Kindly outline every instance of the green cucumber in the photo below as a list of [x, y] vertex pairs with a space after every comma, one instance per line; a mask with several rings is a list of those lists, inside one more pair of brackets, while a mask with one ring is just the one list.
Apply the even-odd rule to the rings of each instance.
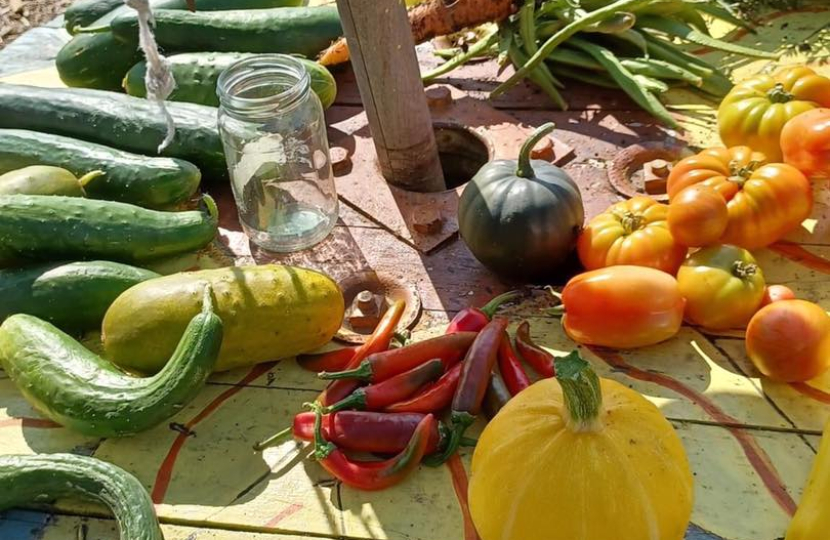
[[215, 202], [208, 196], [204, 196], [201, 210], [185, 212], [160, 212], [122, 203], [69, 197], [29, 195], [0, 195], [0, 268], [27, 260], [53, 261], [71, 259], [92, 259], [99, 258], [127, 262], [145, 261], [200, 249], [212, 241], [217, 231], [217, 212]]
[[124, 469], [92, 457], [69, 454], [53, 454], [49, 455], [0, 455], [0, 484], [3, 488], [0, 492], [0, 511], [34, 503], [42, 503], [64, 498], [77, 498], [102, 504], [110, 509], [117, 524], [121, 540], [164, 540], [151, 498], [140, 481]]
[[[222, 72], [237, 61], [254, 56], [254, 53], [214, 53], [184, 53], [167, 57], [176, 82], [176, 87], [169, 99], [175, 101], [188, 102], [218, 107], [219, 101], [216, 91], [217, 80]], [[304, 64], [310, 75], [312, 90], [318, 95], [324, 108], [330, 107], [336, 98], [337, 88], [335, 79], [325, 67], [316, 62], [302, 58], [297, 58]], [[138, 97], [146, 97], [145, 77], [146, 73], [146, 61], [137, 63], [126, 75], [123, 85], [128, 94]]]
[[63, 168], [51, 166], [34, 165], [0, 174], [0, 195], [22, 194], [33, 195], [55, 195], [81, 197], [85, 195], [83, 186], [90, 181], [104, 174], [100, 171], [92, 171], [80, 179], [71, 172]]
[[119, 437], [132, 435], [147, 430], [174, 416], [198, 394], [212, 371], [222, 342], [223, 327], [221, 319], [214, 313], [211, 288], [205, 285], [201, 311], [191, 319], [169, 361], [157, 375], [144, 378], [127, 375], [49, 323], [28, 315], [13, 315], [0, 326], [0, 362], [12, 381], [31, 404], [51, 420], [82, 434], [97, 437]]
[[[56, 59], [56, 66], [63, 82], [69, 86], [115, 91], [121, 91], [121, 83], [126, 72], [142, 57], [135, 44], [128, 44], [116, 39], [110, 32], [96, 34], [77, 34], [63, 47]], [[301, 5], [302, 0], [196, 0], [196, 6], [199, 11], [208, 11], [232, 9], [250, 9], [288, 7]], [[90, 24], [97, 26], [108, 25], [117, 15], [134, 12], [131, 8], [122, 5]], [[186, 0], [151, 0], [150, 5], [155, 9], [186, 9]]]
[[[0, 84], [0, 128], [27, 129], [71, 137], [150, 156], [158, 156], [157, 149], [167, 134], [167, 124], [157, 105], [145, 99], [104, 91], [72, 88], [53, 89], [5, 84]], [[199, 167], [205, 179], [227, 180], [228, 172], [217, 124], [217, 112], [215, 108], [186, 103], [168, 103], [167, 107], [176, 124], [176, 136], [162, 155], [188, 161]]]
[[107, 309], [120, 294], [134, 285], [161, 276], [155, 272], [123, 264], [106, 261], [92, 261], [88, 262], [50, 263], [13, 269], [0, 270], [0, 321], [14, 314], [23, 313], [41, 318], [68, 332], [80, 332], [99, 329]]
[[65, 24], [64, 27], [70, 34], [74, 34], [76, 30], [80, 27], [86, 26], [93, 23], [117, 8], [121, 7], [125, 7], [124, 0], [76, 0], [69, 5], [64, 13]]
[[[237, 11], [198, 12], [192, 13], [180, 10], [169, 10], [159, 9], [154, 12], [156, 41], [166, 50], [179, 52], [202, 51], [228, 52], [277, 53], [299, 54], [310, 58], [315, 57], [343, 34], [336, 6], [318, 6]], [[129, 43], [138, 43], [138, 19], [136, 13], [126, 13], [115, 18], [109, 25], [114, 36]]]
[[[99, 145], [62, 136], [24, 130], [0, 129], [0, 174], [35, 165], [48, 165], [62, 168], [78, 175], [100, 170], [104, 175], [86, 175], [83, 180], [84, 191], [89, 198], [119, 201], [150, 208], [164, 209], [186, 201], [196, 192], [200, 183], [201, 173], [194, 165], [185, 161], [171, 158], [141, 156]], [[7, 194], [0, 184], [0, 194]], [[48, 194], [32, 192], [28, 194]], [[58, 195], [63, 193], [48, 193]]]

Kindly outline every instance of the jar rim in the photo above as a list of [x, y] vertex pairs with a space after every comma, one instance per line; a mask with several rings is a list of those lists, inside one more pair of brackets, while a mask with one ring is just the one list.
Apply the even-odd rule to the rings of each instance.
[[[218, 78], [216, 90], [221, 106], [230, 112], [247, 117], [270, 113], [276, 108], [284, 109], [289, 108], [310, 90], [310, 74], [297, 57], [285, 54], [258, 54], [235, 62], [223, 71]], [[267, 80], [269, 76], [273, 79], [284, 78], [287, 86], [284, 90], [262, 97], [244, 97], [234, 93], [246, 90], [246, 84], [259, 80]]]

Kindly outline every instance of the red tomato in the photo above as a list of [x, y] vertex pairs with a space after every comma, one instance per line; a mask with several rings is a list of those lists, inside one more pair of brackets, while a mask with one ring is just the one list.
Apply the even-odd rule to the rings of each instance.
[[822, 179], [830, 179], [830, 107], [811, 110], [800, 114], [787, 122], [782, 131], [780, 141], [785, 163], [793, 166], [798, 169], [809, 178]]
[[591, 220], [580, 235], [577, 244], [577, 250], [580, 260], [585, 268], [590, 270], [617, 265], [629, 265], [644, 266], [658, 269], [674, 275], [688, 252], [686, 247], [675, 242], [668, 228], [666, 220], [668, 206], [645, 196], [637, 196], [629, 200], [614, 204], [601, 214]]
[[725, 199], [715, 189], [698, 183], [683, 190], [670, 203], [667, 219], [668, 226], [673, 238], [680, 244], [691, 247], [701, 247], [717, 243], [724, 233], [728, 224], [728, 208]]
[[577, 275], [568, 282], [561, 295], [565, 310], [562, 324], [569, 337], [579, 343], [617, 348], [635, 348], [655, 344], [670, 338], [677, 333], [682, 323], [685, 301], [679, 292], [675, 278], [664, 272], [652, 268], [633, 266], [612, 266]]
[[825, 372], [830, 366], [830, 317], [820, 306], [807, 301], [795, 299], [772, 303], [758, 311], [749, 323], [746, 336], [746, 353], [761, 373], [772, 379], [787, 382], [807, 381]]
[[784, 300], [788, 300], [795, 299], [796, 297], [795, 293], [789, 288], [783, 285], [771, 285], [766, 287], [761, 305], [762, 307], [772, 303]]

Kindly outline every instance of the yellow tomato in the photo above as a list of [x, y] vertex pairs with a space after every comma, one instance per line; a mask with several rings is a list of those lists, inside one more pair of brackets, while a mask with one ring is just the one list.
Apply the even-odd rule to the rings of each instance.
[[830, 511], [828, 511], [828, 502], [830, 502], [830, 420], [825, 426], [823, 436], [809, 477], [796, 513], [789, 526], [784, 540], [826, 540], [830, 531]]
[[675, 242], [668, 228], [667, 221], [668, 206], [644, 196], [638, 196], [629, 200], [614, 204], [601, 214], [591, 220], [581, 234], [577, 243], [577, 251], [581, 262], [586, 269], [591, 270], [618, 265], [644, 266], [658, 269], [673, 275], [685, 258], [688, 248]]
[[736, 84], [726, 97], [722, 101], [718, 111], [718, 123], [721, 139], [726, 146], [745, 145], [765, 154], [771, 161], [778, 162], [782, 159], [780, 138], [783, 127], [789, 120], [806, 111], [819, 107], [830, 107], [830, 79], [817, 74], [812, 69], [802, 66], [797, 66], [784, 69], [773, 75], [759, 75]]
[[766, 290], [763, 274], [752, 255], [746, 250], [733, 246], [726, 245], [708, 247], [692, 254], [679, 270], [677, 279], [680, 295], [686, 299], [685, 314], [686, 321], [709, 329], [720, 330], [745, 327], [762, 303]]
[[598, 378], [585, 361], [575, 352], [556, 363], [557, 379], [544, 379], [526, 389], [509, 401], [486, 427], [475, 449], [468, 492], [471, 516], [482, 540], [682, 540], [690, 519], [693, 500], [693, 480], [685, 452], [679, 437], [655, 405], [636, 392], [617, 382]]

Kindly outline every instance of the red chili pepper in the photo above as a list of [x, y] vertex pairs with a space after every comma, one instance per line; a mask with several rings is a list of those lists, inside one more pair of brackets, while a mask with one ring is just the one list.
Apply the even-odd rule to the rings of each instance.
[[[354, 356], [345, 368], [350, 369], [357, 368], [362, 361], [371, 354], [387, 350], [395, 333], [396, 328], [404, 312], [405, 302], [396, 300], [386, 311], [372, 334], [366, 342], [358, 348]], [[350, 394], [358, 387], [359, 383], [353, 380], [342, 380], [332, 382], [321, 394], [318, 400], [322, 405], [327, 406], [343, 399]]]
[[351, 362], [358, 350], [356, 346], [342, 348], [321, 354], [307, 355], [302, 355], [297, 357], [297, 362], [300, 367], [306, 370], [315, 372], [336, 371], [344, 369]]
[[404, 347], [373, 354], [361, 362], [359, 367], [351, 370], [329, 373], [325, 372], [318, 375], [321, 379], [358, 379], [374, 383], [379, 382], [414, 368], [432, 359], [438, 358], [443, 362], [445, 369], [449, 369], [460, 361], [470, 347], [476, 336], [475, 332], [460, 332], [450, 335], [444, 335], [423, 341]]
[[499, 346], [498, 357], [499, 370], [504, 383], [509, 391], [511, 395], [515, 396], [530, 385], [530, 380], [522, 365], [510, 340], [509, 336], [505, 333]]
[[489, 301], [486, 305], [481, 308], [470, 307], [462, 310], [451, 320], [445, 333], [450, 334], [462, 331], [470, 331], [477, 332], [484, 328], [491, 320], [498, 309], [502, 304], [515, 298], [521, 294], [517, 291], [511, 291], [495, 297]]
[[490, 374], [490, 379], [485, 396], [483, 406], [485, 413], [488, 418], [492, 418], [509, 402], [512, 397], [511, 393], [508, 388], [504, 379], [498, 373], [494, 372]]
[[464, 364], [459, 363], [454, 366], [436, 381], [426, 386], [414, 396], [386, 407], [387, 412], [408, 413], [432, 413], [440, 411], [448, 407], [451, 403], [459, 382]]
[[358, 388], [350, 395], [326, 408], [326, 412], [330, 413], [349, 408], [354, 408], [362, 410], [381, 410], [395, 403], [412, 395], [427, 383], [440, 377], [444, 370], [442, 360], [434, 359], [401, 374], [376, 384]]
[[472, 345], [463, 363], [463, 368], [458, 386], [453, 399], [450, 417], [450, 435], [445, 449], [439, 454], [432, 456], [427, 462], [431, 465], [438, 465], [444, 463], [451, 455], [457, 451], [464, 433], [473, 422], [480, 411], [489, 382], [491, 373], [496, 364], [499, 345], [504, 335], [508, 322], [505, 318], [496, 318], [483, 328]]
[[[341, 411], [333, 414], [324, 415], [322, 419], [322, 428], [325, 439], [332, 442], [341, 448], [349, 451], [385, 454], [394, 454], [404, 450], [425, 414], [411, 413], [390, 413], [366, 411]], [[305, 412], [295, 415], [292, 431], [297, 440], [314, 441], [314, 426], [316, 415], [312, 412]], [[435, 452], [442, 440], [442, 424], [435, 421], [434, 428], [430, 433], [426, 453], [429, 454]]]
[[323, 434], [321, 408], [317, 406], [314, 432], [315, 456], [324, 469], [345, 484], [358, 489], [370, 491], [388, 488], [400, 482], [416, 469], [426, 453], [429, 444], [430, 434], [435, 431], [437, 421], [433, 415], [426, 415], [417, 426], [407, 446], [395, 456], [387, 460], [374, 462], [359, 462], [351, 460], [336, 446], [325, 439]]
[[537, 346], [532, 340], [530, 336], [530, 326], [527, 321], [523, 321], [519, 326], [516, 333], [516, 348], [520, 356], [543, 378], [550, 378], [555, 376], [554, 358], [551, 354]]

